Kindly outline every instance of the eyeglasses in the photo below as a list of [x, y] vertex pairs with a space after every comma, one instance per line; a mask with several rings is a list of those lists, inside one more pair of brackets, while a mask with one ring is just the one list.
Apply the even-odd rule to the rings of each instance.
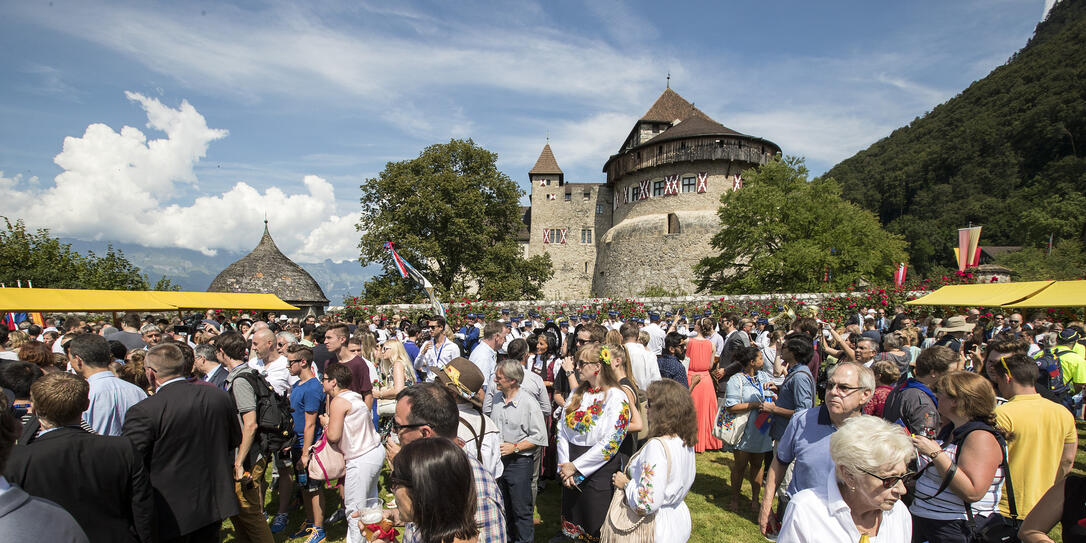
[[840, 383], [832, 382], [826, 382], [826, 391], [829, 392], [835, 389], [843, 391], [845, 396], [849, 395], [853, 392], [861, 389], [865, 387], [859, 386], [851, 386]]
[[396, 471], [391, 471], [387, 479], [387, 482], [389, 490], [392, 491], [399, 487], [411, 488], [411, 483], [407, 480], [397, 476]]
[[392, 425], [392, 431], [398, 435], [404, 430], [414, 428], [418, 428], [428, 425], [424, 423], [412, 424], [400, 424], [393, 418]]
[[577, 337], [579, 338], [575, 338], [575, 343], [578, 345], [589, 343], [592, 340], [588, 339], [584, 339]]
[[597, 361], [585, 362], [579, 361], [574, 364], [575, 368], [582, 368], [589, 365], [596, 364], [601, 364]]
[[300, 363], [304, 364], [306, 360], [302, 359], [291, 359], [287, 358], [288, 364]]
[[432, 329], [440, 329], [444, 327], [440, 325], [439, 325], [430, 325], [429, 328]]
[[881, 476], [870, 472], [862, 468], [857, 468], [862, 472], [880, 480], [884, 489], [889, 489], [894, 487], [900, 482], [907, 485], [916, 479], [918, 474], [915, 472], [906, 472], [905, 474], [896, 476]]
[[1009, 320], [1011, 321], [1007, 321], [1011, 324], [1019, 324], [1022, 322], [1019, 320]]

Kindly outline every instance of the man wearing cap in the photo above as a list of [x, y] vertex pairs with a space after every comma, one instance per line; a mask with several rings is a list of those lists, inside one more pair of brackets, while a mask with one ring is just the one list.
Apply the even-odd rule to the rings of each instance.
[[650, 323], [641, 329], [649, 334], [649, 342], [646, 348], [655, 355], [660, 357], [663, 347], [666, 333], [659, 324], [660, 319], [660, 315], [656, 313], [650, 313], [649, 317]]
[[949, 318], [944, 322], [945, 326], [941, 328], [937, 329], [936, 333], [944, 332], [944, 335], [934, 344], [948, 347], [957, 354], [961, 353], [962, 344], [967, 332], [972, 331], [976, 326], [967, 322], [964, 316], [954, 316]]
[[484, 378], [475, 365], [463, 357], [456, 357], [439, 371], [435, 382], [445, 386], [454, 394], [459, 415], [459, 425], [456, 433], [461, 446], [465, 452], [477, 460], [496, 479], [500, 478], [504, 472], [500, 447], [501, 441], [500, 430], [493, 420], [482, 413], [482, 389]]
[[1059, 362], [1064, 381], [1067, 385], [1073, 388], [1076, 394], [1081, 392], [1086, 382], [1086, 359], [1072, 349], [1080, 338], [1078, 331], [1072, 328], [1066, 328], [1060, 332], [1057, 338], [1057, 345], [1053, 350], [1053, 354]]

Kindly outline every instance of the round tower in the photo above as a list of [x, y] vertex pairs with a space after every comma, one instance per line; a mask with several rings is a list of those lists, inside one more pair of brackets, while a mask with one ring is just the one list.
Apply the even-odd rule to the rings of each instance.
[[635, 124], [619, 151], [605, 162], [606, 183], [613, 195], [612, 225], [597, 240], [596, 263], [592, 286], [593, 296], [632, 296], [654, 287], [670, 292], [695, 293], [693, 266], [711, 253], [710, 240], [721, 228], [717, 214], [723, 192], [741, 187], [742, 172], [767, 162], [780, 152], [779, 146], [765, 139], [740, 133], [721, 125], [668, 88]]

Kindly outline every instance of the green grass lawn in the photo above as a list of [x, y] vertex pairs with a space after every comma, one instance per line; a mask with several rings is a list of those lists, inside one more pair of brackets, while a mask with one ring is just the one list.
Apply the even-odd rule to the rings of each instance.
[[[739, 511], [728, 510], [730, 498], [730, 475], [733, 457], [730, 453], [708, 452], [697, 455], [697, 477], [685, 501], [691, 512], [692, 522], [691, 543], [705, 543], [723, 541], [741, 543], [756, 543], [765, 541], [758, 531], [756, 515], [750, 511], [750, 488], [748, 483], [744, 482]], [[560, 487], [555, 481], [548, 481], [545, 489], [538, 495], [537, 508], [543, 522], [536, 527], [535, 541], [544, 543], [558, 533], [560, 513]], [[1074, 467], [1075, 473], [1086, 474], [1086, 423], [1079, 422], [1078, 426], [1079, 448]], [[328, 528], [328, 542], [345, 542], [345, 524], [339, 523]], [[292, 513], [289, 529], [293, 531], [301, 522], [302, 516], [299, 510]], [[225, 541], [234, 541], [232, 525], [227, 521], [224, 525]], [[274, 513], [278, 507], [270, 491], [266, 510]], [[1061, 541], [1058, 525], [1052, 535], [1057, 542]], [[338, 500], [334, 492], [328, 490], [329, 501]], [[287, 541], [285, 534], [279, 534], [276, 541]]]

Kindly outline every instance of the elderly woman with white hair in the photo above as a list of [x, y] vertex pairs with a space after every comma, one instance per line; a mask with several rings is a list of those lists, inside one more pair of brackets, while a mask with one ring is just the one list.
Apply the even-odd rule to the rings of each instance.
[[835, 465], [824, 486], [809, 488], [796, 494], [787, 509], [778, 539], [782, 543], [835, 541], [869, 543], [906, 543], [912, 540], [912, 523], [909, 511], [900, 498], [906, 493], [905, 480], [914, 476], [906, 467], [907, 460], [916, 454], [912, 442], [900, 427], [873, 416], [861, 415], [849, 419], [830, 437], [830, 454]]

